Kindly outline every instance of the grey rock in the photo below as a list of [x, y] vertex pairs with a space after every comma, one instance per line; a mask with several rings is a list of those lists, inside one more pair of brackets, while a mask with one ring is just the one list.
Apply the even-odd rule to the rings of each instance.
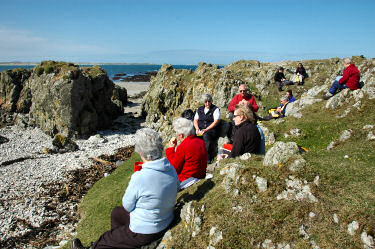
[[339, 223], [339, 219], [337, 214], [335, 213], [334, 212], [333, 217], [334, 223], [338, 224]]
[[215, 245], [221, 240], [223, 239], [222, 232], [215, 226], [211, 228], [209, 234], [210, 239], [209, 244], [214, 246]]
[[263, 192], [267, 191], [267, 180], [265, 178], [259, 177], [257, 176], [255, 179], [257, 185], [260, 192]]
[[282, 164], [286, 163], [291, 157], [296, 156], [299, 150], [297, 144], [294, 142], [286, 142], [288, 143], [280, 142], [276, 142], [273, 147], [268, 150], [264, 158], [263, 165], [268, 166], [270, 166]]
[[373, 236], [367, 234], [366, 231], [363, 231], [361, 234], [361, 240], [364, 245], [364, 248], [367, 249], [371, 249], [375, 248], [375, 245]]
[[279, 200], [283, 199], [286, 200], [294, 200], [299, 201], [306, 200], [313, 203], [318, 201], [316, 197], [312, 194], [310, 187], [308, 184], [302, 184], [302, 181], [292, 176], [289, 176], [289, 179], [285, 179], [286, 183], [286, 190], [284, 190], [281, 194], [277, 195], [276, 199]]
[[241, 161], [242, 160], [246, 161], [250, 159], [251, 157], [251, 153], [246, 153], [240, 156]]
[[302, 156], [298, 155], [296, 159], [290, 164], [289, 169], [293, 172], [295, 172], [301, 170], [306, 166], [306, 162]]
[[359, 228], [359, 223], [356, 221], [351, 222], [348, 226], [347, 229], [347, 230], [349, 234], [349, 235], [353, 236]]
[[339, 139], [340, 142], [343, 142], [347, 140], [351, 137], [353, 130], [349, 129], [350, 130], [344, 130], [340, 136]]

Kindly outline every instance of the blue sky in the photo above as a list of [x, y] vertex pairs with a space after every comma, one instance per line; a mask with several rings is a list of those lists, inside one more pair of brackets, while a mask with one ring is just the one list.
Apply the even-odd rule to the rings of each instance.
[[263, 61], [273, 61], [315, 59], [363, 55], [368, 58], [375, 58], [375, 0], [298, 0], [262, 0], [257, 1], [187, 0], [162, 1], [156, 0], [57, 0], [0, 0], [0, 62], [9, 61], [25, 61], [58, 60], [74, 62], [107, 62], [193, 64], [203, 61], [211, 63], [226, 64], [242, 59], [253, 59]]

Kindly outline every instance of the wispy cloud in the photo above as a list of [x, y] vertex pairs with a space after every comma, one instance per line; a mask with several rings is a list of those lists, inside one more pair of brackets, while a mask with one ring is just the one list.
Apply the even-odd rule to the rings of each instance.
[[72, 58], [90, 58], [90, 57], [103, 55], [114, 52], [109, 49], [94, 45], [77, 43], [70, 40], [53, 40], [45, 37], [41, 37], [28, 30], [14, 30], [0, 27], [0, 61], [25, 60], [59, 59], [64, 60]]

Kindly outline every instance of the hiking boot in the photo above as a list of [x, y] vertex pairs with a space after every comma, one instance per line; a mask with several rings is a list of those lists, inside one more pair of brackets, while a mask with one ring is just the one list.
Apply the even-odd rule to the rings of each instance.
[[76, 238], [72, 240], [70, 247], [70, 249], [89, 249], [85, 247], [84, 247], [81, 242], [78, 238]]
[[324, 100], [328, 100], [330, 98], [334, 96], [330, 93], [328, 93], [324, 95], [323, 98]]

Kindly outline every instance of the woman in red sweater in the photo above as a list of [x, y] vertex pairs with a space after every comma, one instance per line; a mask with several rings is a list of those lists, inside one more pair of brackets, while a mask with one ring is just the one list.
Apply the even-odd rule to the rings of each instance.
[[[195, 136], [195, 130], [192, 121], [184, 118], [178, 118], [173, 124], [176, 134], [177, 138], [172, 138], [169, 142], [169, 148], [166, 149], [166, 156], [168, 160], [176, 170], [179, 180], [182, 184], [180, 186], [182, 190], [189, 182], [191, 186], [191, 184], [206, 176], [207, 160], [207, 152], [205, 146], [205, 144], [203, 140]], [[177, 146], [177, 139], [182, 142]]]

